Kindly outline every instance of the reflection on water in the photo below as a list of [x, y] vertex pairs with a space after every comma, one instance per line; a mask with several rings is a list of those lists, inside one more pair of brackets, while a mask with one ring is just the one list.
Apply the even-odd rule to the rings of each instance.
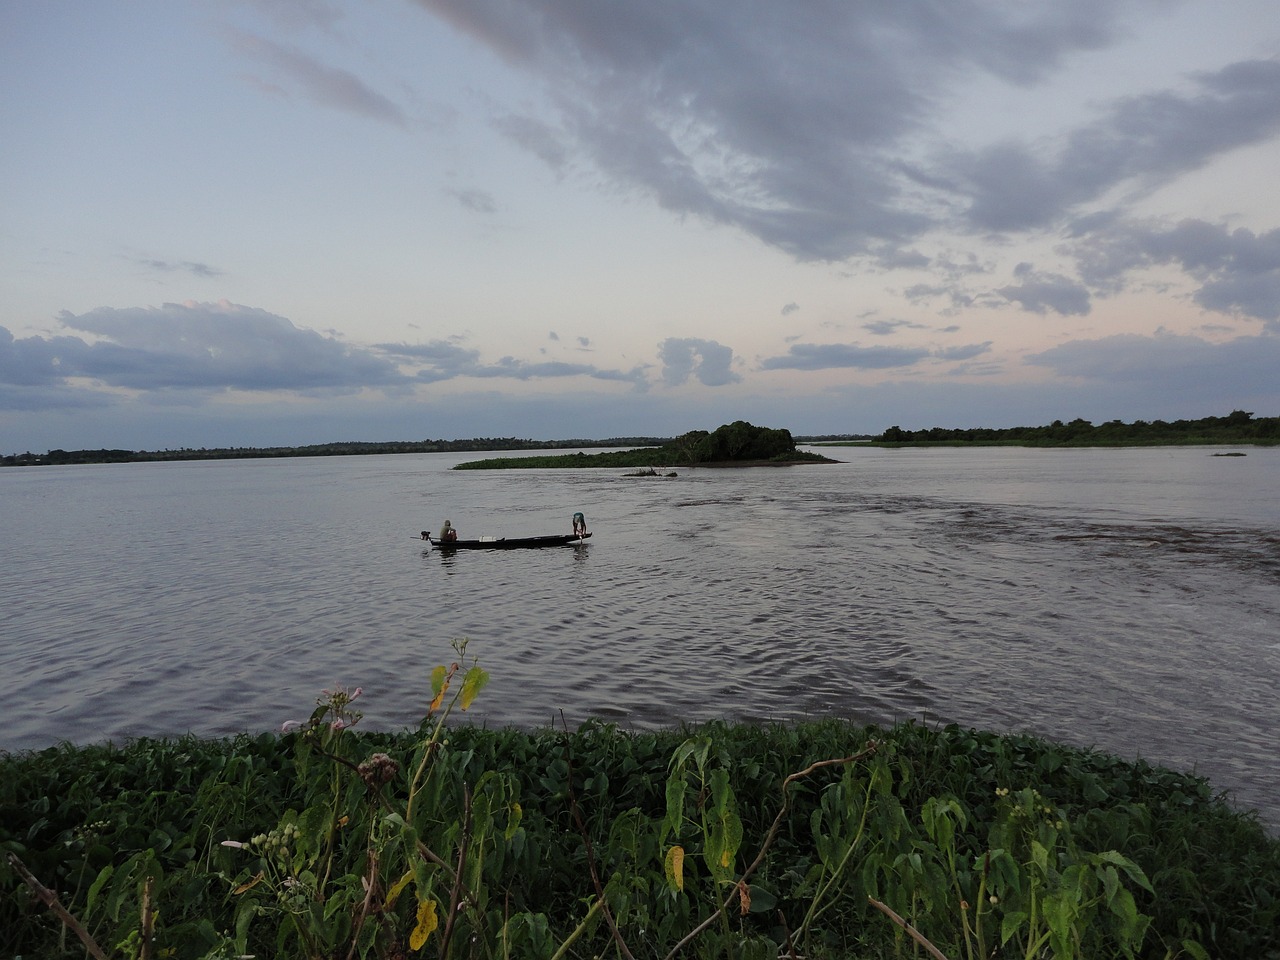
[[[788, 720], [831, 715], [881, 722], [910, 717], [1041, 734], [1203, 773], [1278, 824], [1280, 625], [1280, 449], [1216, 459], [1203, 447], [1151, 450], [848, 450], [840, 466], [684, 471], [676, 478], [627, 478], [614, 471], [451, 472], [454, 456], [409, 456], [0, 470], [8, 549], [0, 560], [0, 589], [6, 617], [0, 669], [10, 681], [10, 707], [0, 746], [13, 748], [132, 735], [269, 729], [308, 712], [318, 690], [336, 683], [364, 686], [369, 726], [414, 725], [426, 706], [430, 667], [450, 657], [449, 640], [465, 635], [494, 678], [471, 713], [488, 724], [538, 725], [601, 716], [631, 730], [707, 718]], [[585, 548], [444, 553], [424, 549], [416, 531], [451, 517], [463, 536], [564, 533], [580, 508], [596, 534]]]

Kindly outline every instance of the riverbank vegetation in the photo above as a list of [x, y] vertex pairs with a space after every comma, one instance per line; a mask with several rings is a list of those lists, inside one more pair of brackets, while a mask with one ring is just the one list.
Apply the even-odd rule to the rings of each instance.
[[1034, 739], [906, 723], [883, 729], [830, 720], [794, 726], [717, 724], [655, 733], [627, 733], [597, 722], [562, 731], [488, 730], [449, 722], [482, 691], [488, 676], [457, 643], [458, 660], [431, 673], [431, 708], [418, 729], [395, 734], [356, 731], [360, 691], [326, 690], [310, 719], [291, 732], [220, 740], [140, 740], [121, 746], [65, 746], [0, 757], [0, 955], [48, 957], [99, 956], [142, 958], [520, 957], [934, 958], [1280, 957], [1280, 845], [1252, 818], [1232, 810], [1203, 779]]
[[656, 446], [630, 450], [605, 452], [590, 455], [580, 452], [570, 455], [508, 458], [492, 458], [458, 464], [454, 469], [461, 470], [547, 468], [650, 468], [655, 470], [673, 466], [714, 466], [760, 464], [827, 463], [829, 458], [811, 452], [797, 450], [795, 441], [788, 430], [755, 426], [743, 420], [720, 426], [715, 431], [695, 430]]
[[350, 441], [301, 446], [166, 449], [158, 451], [136, 451], [117, 449], [73, 450], [54, 449], [42, 454], [24, 453], [0, 457], [0, 466], [23, 466], [230, 459], [248, 459], [487, 451], [514, 451], [648, 445], [655, 446], [666, 442], [666, 438], [620, 437], [603, 440], [542, 440], [507, 438], [476, 438], [461, 440], [440, 440], [369, 442]]
[[912, 431], [893, 426], [871, 441], [873, 445], [894, 446], [935, 444], [949, 445], [1088, 446], [1116, 446], [1238, 444], [1280, 445], [1280, 417], [1256, 417], [1250, 412], [1236, 410], [1225, 416], [1167, 422], [1162, 420], [1125, 422], [1114, 420], [1098, 425], [1079, 418], [1066, 423], [1059, 420], [1049, 425], [1036, 427], [951, 429], [938, 427]]

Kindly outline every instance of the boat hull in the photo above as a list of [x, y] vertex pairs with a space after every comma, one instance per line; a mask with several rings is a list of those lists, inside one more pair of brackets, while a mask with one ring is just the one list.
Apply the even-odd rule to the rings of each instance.
[[503, 550], [536, 548], [560, 546], [576, 546], [590, 538], [592, 534], [588, 533], [580, 537], [576, 535], [557, 535], [533, 537], [443, 541], [433, 537], [428, 538], [431, 545], [443, 551], [464, 550]]

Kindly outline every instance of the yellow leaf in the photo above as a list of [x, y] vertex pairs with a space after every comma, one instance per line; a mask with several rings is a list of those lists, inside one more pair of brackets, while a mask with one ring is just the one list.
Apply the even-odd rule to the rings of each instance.
[[683, 871], [684, 851], [681, 846], [676, 845], [669, 849], [666, 856], [664, 865], [667, 882], [679, 891], [683, 891]]
[[731, 863], [731, 853], [727, 846], [723, 850], [720, 859], [720, 865], [725, 868], [729, 867]]
[[236, 887], [233, 891], [234, 895], [242, 894], [257, 885], [264, 877], [264, 873], [261, 871], [250, 880], [243, 883]]
[[417, 914], [417, 923], [410, 937], [409, 945], [411, 950], [416, 951], [421, 949], [430, 935], [436, 928], [438, 924], [436, 913], [437, 905], [435, 899], [426, 899], [419, 902]]
[[395, 883], [387, 895], [385, 904], [388, 909], [394, 905], [400, 894], [414, 875], [413, 870], [410, 869]]
[[462, 711], [467, 710], [480, 690], [487, 684], [489, 677], [488, 673], [477, 666], [472, 666], [464, 676], [463, 686], [459, 704]]

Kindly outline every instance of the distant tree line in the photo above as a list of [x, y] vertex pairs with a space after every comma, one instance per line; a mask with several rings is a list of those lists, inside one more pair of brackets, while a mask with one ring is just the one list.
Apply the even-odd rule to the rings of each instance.
[[303, 446], [281, 447], [187, 448], [157, 451], [137, 451], [114, 449], [79, 450], [70, 451], [55, 449], [43, 454], [26, 453], [0, 457], [0, 466], [56, 465], [102, 463], [179, 461], [199, 460], [338, 456], [415, 453], [614, 447], [643, 445], [659, 446], [670, 438], [623, 437], [600, 440], [575, 439], [543, 441], [509, 438], [475, 438], [463, 440], [438, 440], [371, 442], [340, 442]]
[[877, 443], [892, 444], [934, 443], [965, 443], [1049, 446], [1146, 445], [1239, 443], [1266, 444], [1280, 443], [1280, 417], [1255, 418], [1251, 412], [1236, 410], [1224, 417], [1208, 417], [1196, 420], [1152, 421], [1137, 420], [1132, 423], [1113, 420], [1096, 426], [1087, 420], [1078, 418], [1066, 423], [1058, 419], [1046, 426], [1035, 427], [950, 429], [938, 427], [922, 430], [906, 430], [894, 425], [873, 440]]

